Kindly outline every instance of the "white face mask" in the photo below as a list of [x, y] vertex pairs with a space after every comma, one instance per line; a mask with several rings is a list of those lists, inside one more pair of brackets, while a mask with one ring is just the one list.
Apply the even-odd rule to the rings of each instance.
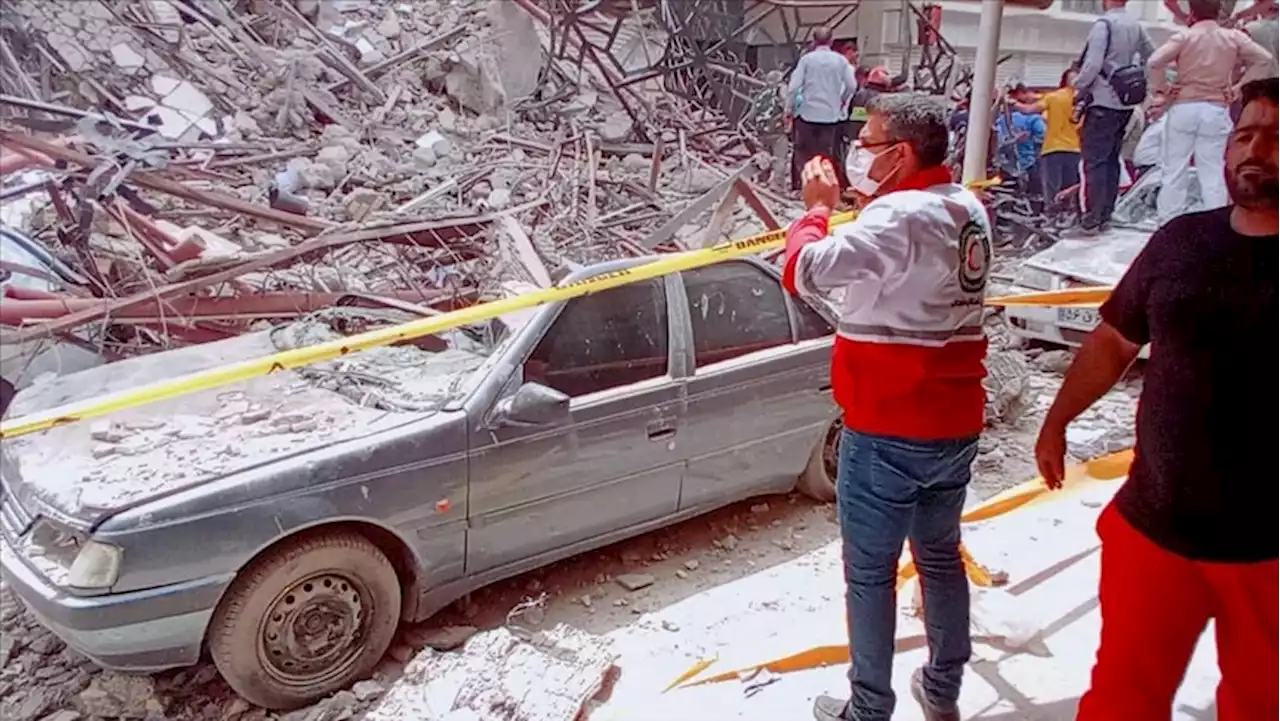
[[874, 197], [879, 191], [882, 182], [869, 178], [869, 172], [878, 154], [867, 148], [856, 145], [851, 148], [846, 160], [846, 175], [851, 188], [856, 192], [867, 197]]
[[851, 149], [846, 161], [846, 174], [851, 187], [855, 192], [869, 197], [875, 195], [879, 188], [879, 183], [869, 178], [868, 173], [876, 157], [873, 152], [865, 148], [855, 146]]

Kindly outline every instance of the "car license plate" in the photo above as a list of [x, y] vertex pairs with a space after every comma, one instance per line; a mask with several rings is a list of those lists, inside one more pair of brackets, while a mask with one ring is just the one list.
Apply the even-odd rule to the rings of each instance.
[[1091, 331], [1100, 323], [1100, 317], [1096, 308], [1061, 307], [1057, 311], [1058, 324], [1070, 328]]

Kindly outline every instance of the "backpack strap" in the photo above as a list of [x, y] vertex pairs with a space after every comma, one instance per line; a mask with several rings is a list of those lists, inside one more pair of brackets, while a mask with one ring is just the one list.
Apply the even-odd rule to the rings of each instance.
[[1110, 49], [1112, 37], [1112, 25], [1104, 15], [1097, 20], [1103, 23], [1106, 29], [1106, 42], [1104, 48], [1103, 56], [1098, 74], [1104, 80], [1109, 81], [1113, 73], [1106, 70], [1106, 64]]

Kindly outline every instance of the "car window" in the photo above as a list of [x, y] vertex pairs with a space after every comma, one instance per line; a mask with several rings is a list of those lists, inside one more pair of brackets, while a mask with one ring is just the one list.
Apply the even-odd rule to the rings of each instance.
[[798, 298], [792, 298], [792, 302], [795, 306], [798, 325], [798, 340], [802, 341], [825, 337], [833, 334], [835, 330], [832, 325], [806, 302]]
[[525, 363], [524, 378], [526, 382], [539, 382], [574, 397], [634, 383], [664, 375], [668, 372], [668, 332], [665, 291], [660, 279], [634, 283], [570, 300]]
[[697, 366], [701, 367], [763, 349], [791, 343], [792, 335], [784, 291], [776, 279], [754, 265], [741, 261], [721, 263], [682, 273], [682, 277], [688, 299]]

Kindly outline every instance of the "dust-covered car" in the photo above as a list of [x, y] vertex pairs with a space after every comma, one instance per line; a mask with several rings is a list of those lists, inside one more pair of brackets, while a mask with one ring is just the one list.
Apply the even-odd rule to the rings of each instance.
[[[104, 362], [103, 356], [92, 344], [74, 336], [65, 335], [16, 343], [11, 336], [17, 329], [6, 316], [0, 326], [0, 415], [4, 412], [16, 392], [30, 384], [36, 378], [46, 374], [63, 375], [99, 365]], [[0, 297], [7, 299], [34, 297], [53, 298], [69, 289], [85, 288], [89, 282], [73, 270], [33, 239], [10, 228], [0, 225]]]
[[[1117, 203], [1112, 219], [1112, 227], [1098, 236], [1086, 238], [1065, 238], [1023, 261], [1007, 291], [1013, 293], [1058, 290], [1089, 286], [1115, 286], [1158, 227], [1156, 219], [1156, 200], [1160, 186], [1160, 173], [1148, 172], [1131, 187]], [[1077, 347], [1101, 320], [1096, 309], [1073, 307], [1010, 306], [1002, 310], [1010, 329], [1022, 337]], [[1198, 188], [1192, 187], [1191, 207], [1199, 207]]]
[[[568, 556], [675, 522], [749, 496], [799, 489], [831, 500], [836, 412], [829, 393], [830, 314], [786, 295], [774, 267], [749, 258], [635, 283], [494, 321], [149, 405], [3, 442], [0, 558], [8, 583], [40, 619], [69, 644], [106, 666], [141, 672], [194, 663], [205, 647], [229, 683], [249, 701], [277, 709], [303, 704], [365, 675], [383, 655], [400, 620], [421, 620], [473, 589]], [[411, 317], [394, 308], [332, 308], [272, 330], [124, 361], [34, 386], [19, 393], [8, 415], [15, 417], [138, 385], [334, 338]], [[566, 282], [640, 263], [626, 260], [579, 271]]]

